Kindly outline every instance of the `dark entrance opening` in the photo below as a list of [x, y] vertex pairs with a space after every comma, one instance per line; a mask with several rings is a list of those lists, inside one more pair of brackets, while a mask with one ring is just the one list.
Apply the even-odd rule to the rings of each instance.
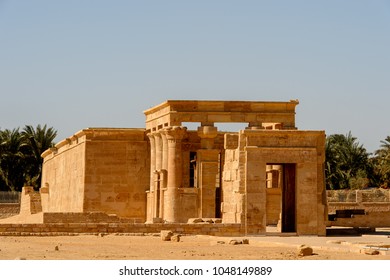
[[196, 173], [197, 173], [196, 169], [196, 165], [197, 161], [196, 162], [197, 154], [198, 153], [191, 151], [190, 153], [190, 157], [189, 168], [190, 166], [189, 173], [189, 187], [197, 187]]
[[222, 218], [221, 205], [223, 199], [222, 188], [222, 173], [224, 161], [224, 157], [222, 153], [219, 153], [218, 162], [218, 170], [216, 180], [215, 199], [215, 217], [218, 218]]
[[216, 191], [215, 202], [216, 200], [215, 207], [215, 217], [217, 218], [221, 218], [222, 216], [221, 209], [222, 193], [221, 194], [222, 188], [218, 187], [217, 189], [216, 187]]
[[296, 204], [296, 164], [283, 164], [283, 175], [282, 198], [282, 225], [281, 232], [296, 232], [296, 208], [295, 210]]

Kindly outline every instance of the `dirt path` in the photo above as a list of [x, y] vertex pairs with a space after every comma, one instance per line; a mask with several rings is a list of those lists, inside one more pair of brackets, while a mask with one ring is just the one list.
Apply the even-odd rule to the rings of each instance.
[[231, 245], [225, 241], [223, 245], [220, 238], [204, 236], [182, 236], [180, 242], [161, 241], [160, 236], [128, 236], [108, 235], [104, 236], [88, 235], [81, 235], [77, 236], [39, 237], [30, 236], [22, 237], [0, 236], [0, 259], [4, 260], [23, 259], [43, 260], [47, 259], [54, 260], [102, 260], [109, 259], [124, 260], [153, 260], [157, 259], [172, 260], [244, 260], [257, 259], [280, 260], [294, 260], [298, 259], [313, 260], [325, 260], [390, 259], [389, 255], [367, 255], [359, 253], [327, 250], [314, 250], [314, 254], [303, 258], [298, 256], [296, 247], [264, 242], [252, 242], [248, 245]]

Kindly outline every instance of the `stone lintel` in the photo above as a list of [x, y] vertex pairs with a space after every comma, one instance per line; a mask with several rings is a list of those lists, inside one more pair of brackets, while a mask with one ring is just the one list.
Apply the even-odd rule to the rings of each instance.
[[282, 123], [286, 123], [287, 127], [295, 127], [295, 107], [299, 104], [298, 100], [291, 100], [287, 102], [248, 101], [206, 101], [184, 100], [169, 100], [143, 112], [146, 117], [146, 130], [157, 130], [167, 126], [179, 125], [183, 122], [196, 122], [203, 123], [226, 122], [249, 122], [256, 121]]

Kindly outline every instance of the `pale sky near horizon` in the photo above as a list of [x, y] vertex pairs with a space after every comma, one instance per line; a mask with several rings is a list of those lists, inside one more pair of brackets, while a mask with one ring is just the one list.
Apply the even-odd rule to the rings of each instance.
[[338, 133], [345, 134], [350, 131], [369, 152], [375, 151], [390, 132], [389, 118], [390, 90], [390, 0], [271, 1], [225, 0], [169, 1], [99, 1], [0, 0], [0, 129], [23, 127], [28, 124], [47, 124], [58, 130], [57, 142], [86, 127], [145, 127], [143, 111], [168, 99], [287, 101], [298, 98], [296, 122], [298, 129], [325, 130], [327, 135]]

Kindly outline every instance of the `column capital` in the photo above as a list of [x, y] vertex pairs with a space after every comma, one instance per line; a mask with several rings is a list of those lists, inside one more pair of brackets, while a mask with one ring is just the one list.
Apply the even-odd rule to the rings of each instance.
[[181, 140], [185, 137], [187, 133], [187, 129], [186, 127], [178, 126], [171, 126], [173, 127], [168, 127], [163, 130], [160, 131], [161, 133], [167, 137], [168, 141], [170, 141], [175, 140], [173, 141]]
[[155, 133], [153, 132], [150, 132], [146, 133], [146, 135], [149, 139], [150, 140], [154, 140]]

